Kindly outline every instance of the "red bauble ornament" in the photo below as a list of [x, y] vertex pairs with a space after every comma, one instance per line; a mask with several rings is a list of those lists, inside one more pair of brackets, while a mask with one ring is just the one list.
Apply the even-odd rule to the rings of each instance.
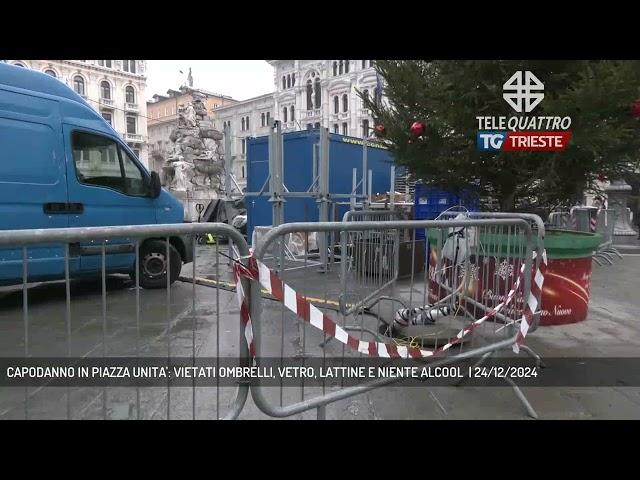
[[383, 124], [379, 124], [374, 127], [374, 132], [376, 137], [382, 137], [385, 135], [386, 131], [386, 129]]
[[426, 127], [424, 123], [419, 121], [415, 121], [411, 126], [410, 129], [410, 133], [413, 138], [416, 138], [422, 136], [425, 132]]
[[640, 118], [640, 100], [636, 100], [632, 105], [631, 109], [631, 113], [634, 118]]

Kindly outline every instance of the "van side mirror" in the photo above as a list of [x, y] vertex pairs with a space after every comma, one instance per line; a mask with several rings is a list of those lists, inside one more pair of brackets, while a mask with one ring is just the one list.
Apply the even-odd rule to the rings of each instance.
[[150, 194], [151, 198], [158, 198], [161, 192], [161, 183], [160, 178], [157, 172], [153, 171], [151, 172], [150, 181]]

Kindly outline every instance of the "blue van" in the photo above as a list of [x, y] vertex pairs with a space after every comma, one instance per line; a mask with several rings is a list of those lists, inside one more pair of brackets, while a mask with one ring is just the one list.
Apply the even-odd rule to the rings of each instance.
[[[0, 63], [0, 230], [155, 224], [183, 223], [184, 211], [181, 202], [162, 189], [158, 174], [147, 170], [117, 133], [86, 101], [58, 79], [37, 71]], [[192, 242], [187, 237], [170, 238], [169, 256], [167, 260], [165, 238], [146, 238], [140, 245], [140, 284], [145, 288], [161, 288], [166, 286], [166, 262], [170, 261], [171, 283], [177, 279], [183, 264], [193, 261]], [[65, 274], [63, 245], [33, 245], [28, 248], [29, 282], [62, 279]], [[102, 265], [102, 244], [89, 241], [69, 245], [69, 267], [71, 276], [99, 275]], [[128, 273], [135, 278], [135, 239], [119, 239], [106, 245], [106, 273]], [[22, 283], [22, 247], [0, 247], [0, 285]]]

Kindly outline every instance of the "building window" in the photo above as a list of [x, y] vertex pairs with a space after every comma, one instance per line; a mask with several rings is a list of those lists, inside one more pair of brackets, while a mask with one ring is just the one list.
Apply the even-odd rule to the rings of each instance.
[[312, 110], [313, 108], [313, 85], [311, 80], [308, 80], [306, 86], [306, 98], [307, 110]]
[[342, 135], [348, 135], [348, 126], [346, 122], [342, 123]]
[[266, 115], [266, 121], [268, 127], [270, 124], [270, 112], [267, 112]]
[[83, 96], [85, 95], [85, 86], [84, 79], [80, 76], [75, 76], [74, 79], [73, 83], [75, 92], [80, 95]]
[[49, 75], [55, 78], [57, 78], [57, 75], [55, 71], [50, 69], [48, 69], [44, 71], [44, 73]]
[[368, 89], [364, 89], [366, 90], [363, 90], [363, 99], [362, 104], [363, 108], [366, 108], [366, 100], [370, 99], [369, 98], [369, 93]]
[[366, 60], [362, 60], [362, 67], [360, 68], [365, 69], [366, 67]]
[[339, 62], [339, 75], [342, 75], [343, 73], [344, 66], [344, 62], [345, 61], [341, 60]]
[[125, 72], [136, 73], [136, 69], [135, 60], [123, 60], [123, 69]]
[[287, 75], [287, 88], [290, 88], [291, 86], [291, 76], [289, 75]]
[[241, 142], [241, 151], [242, 155], [245, 155], [246, 151], [246, 139], [242, 139]]
[[136, 158], [139, 158], [139, 150], [137, 149], [133, 149], [134, 154]]
[[364, 119], [362, 123], [362, 136], [363, 138], [367, 138], [368, 137], [369, 129], [369, 121], [368, 119]]
[[333, 132], [336, 134], [340, 133], [339, 132], [339, 126], [337, 123], [333, 125]]
[[295, 121], [295, 112], [293, 104], [290, 108], [290, 119], [291, 121]]
[[345, 60], [344, 63], [345, 61], [345, 73], [349, 73], [349, 60]]
[[112, 61], [110, 60], [105, 60], [105, 65], [107, 68], [111, 68], [112, 66]]
[[261, 126], [264, 127], [265, 125], [265, 113], [263, 113], [265, 112], [261, 113]]
[[250, 118], [248, 115], [246, 118], [246, 129], [249, 130], [250, 128], [250, 123], [249, 125]]
[[283, 74], [282, 79], [282, 88], [283, 90], [286, 89], [286, 78]]
[[97, 60], [98, 65], [100, 66], [104, 66], [104, 60]]
[[126, 123], [127, 133], [130, 134], [136, 134], [136, 117], [131, 115], [126, 116]]
[[317, 122], [314, 124], [314, 128], [318, 129], [320, 128], [320, 124], [321, 123]]
[[244, 131], [245, 129], [245, 119], [243, 116], [241, 119], [241, 131]]
[[306, 126], [307, 130], [311, 130], [313, 128], [313, 124], [309, 123]]
[[337, 76], [337, 70], [338, 66], [337, 65], [337, 61], [334, 61], [333, 64], [333, 76]]
[[334, 96], [334, 112], [335, 114], [339, 113], [339, 98], [338, 96]]
[[291, 74], [291, 83], [292, 87], [295, 86], [295, 73], [293, 74]]
[[128, 85], [125, 89], [125, 101], [128, 103], [135, 104], [135, 91], [133, 87]]
[[320, 108], [321, 104], [321, 90], [320, 79], [318, 76], [315, 81], [315, 108]]
[[242, 175], [243, 180], [245, 177], [245, 166], [243, 166], [241, 167]]
[[109, 125], [112, 125], [112, 113], [110, 112], [105, 111], [101, 112], [101, 114], [102, 116]]
[[101, 89], [101, 98], [106, 99], [111, 99], [111, 90], [109, 82], [105, 81], [102, 81], [100, 85]]
[[343, 112], [347, 112], [348, 110], [348, 96], [347, 94], [343, 94], [342, 99], [343, 108]]
[[286, 124], [287, 121], [287, 117], [288, 109], [285, 105], [285, 107], [283, 107], [283, 120]]

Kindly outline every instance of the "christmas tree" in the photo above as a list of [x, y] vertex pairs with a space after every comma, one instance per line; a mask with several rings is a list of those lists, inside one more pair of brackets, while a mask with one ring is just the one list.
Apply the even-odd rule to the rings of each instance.
[[[361, 94], [366, 107], [372, 110], [377, 127], [375, 131], [387, 140], [398, 164], [406, 166], [413, 175], [428, 184], [455, 192], [475, 186], [483, 198], [497, 200], [497, 207], [504, 211], [528, 208], [555, 208], [575, 203], [587, 191], [599, 191], [597, 180], [622, 178], [637, 169], [640, 147], [640, 61], [557, 61], [376, 61], [376, 70], [384, 82], [385, 102]], [[571, 117], [572, 138], [564, 152], [479, 152], [476, 143], [478, 116], [509, 117], [520, 115]], [[517, 114], [503, 98], [503, 85], [515, 71], [532, 71], [544, 84], [544, 100], [529, 114]]]

